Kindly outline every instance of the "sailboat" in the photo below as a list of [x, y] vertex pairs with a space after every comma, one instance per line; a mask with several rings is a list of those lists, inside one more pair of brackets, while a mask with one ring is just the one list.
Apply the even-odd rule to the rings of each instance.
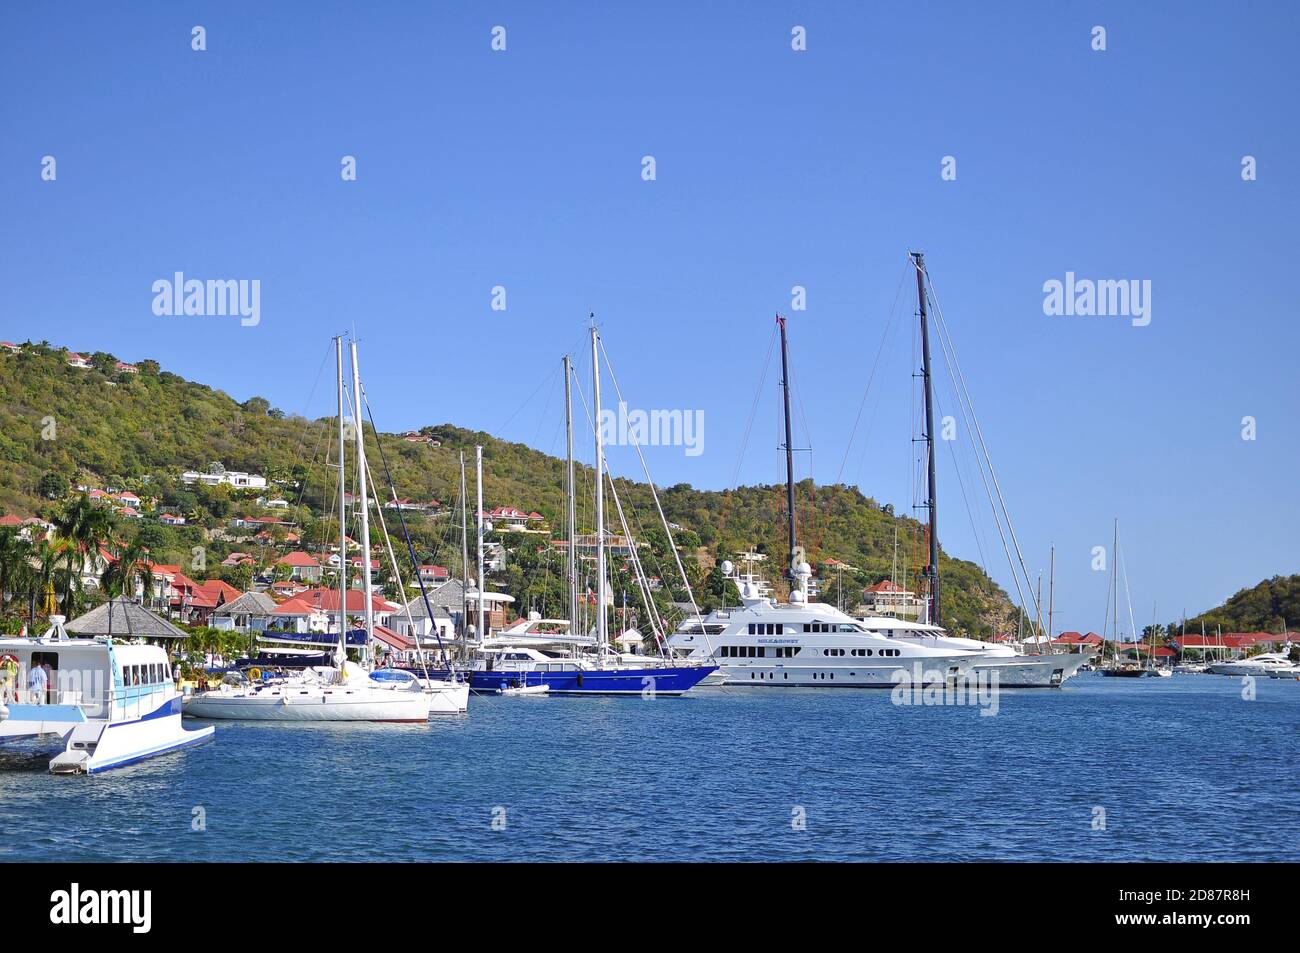
[[374, 627], [369, 562], [368, 490], [361, 412], [361, 389], [357, 371], [355, 341], [352, 345], [353, 390], [361, 512], [363, 605], [366, 638], [360, 649], [361, 664], [347, 659], [347, 621], [350, 609], [347, 581], [347, 533], [344, 502], [346, 498], [346, 442], [342, 335], [335, 338], [338, 410], [338, 472], [340, 552], [339, 571], [338, 639], [332, 665], [308, 667], [296, 676], [256, 683], [237, 673], [228, 674], [218, 688], [191, 696], [185, 701], [184, 714], [197, 718], [269, 721], [390, 722], [427, 723], [435, 699], [443, 706], [456, 704], [454, 694], [428, 690], [413, 674], [385, 669], [378, 679], [367, 669]]
[[1091, 659], [1087, 652], [1053, 652], [1050, 645], [1042, 652], [1045, 641], [1041, 634], [1041, 577], [1040, 582], [1038, 637], [1035, 642], [1038, 652], [1027, 653], [1009, 645], [951, 635], [942, 628], [934, 425], [934, 394], [931, 358], [926, 266], [922, 252], [912, 252], [911, 259], [916, 272], [919, 327], [922, 348], [925, 426], [925, 440], [927, 452], [927, 501], [923, 504], [927, 511], [928, 562], [923, 571], [928, 587], [928, 610], [926, 621], [914, 621], [885, 617], [866, 617], [859, 620], [872, 630], [899, 640], [943, 650], [974, 653], [973, 674], [985, 677], [1003, 687], [1059, 687]]
[[[1141, 677], [1146, 675], [1142, 665], [1135, 661], [1121, 661], [1119, 657], [1119, 629], [1118, 606], [1119, 569], [1120, 559], [1118, 521], [1116, 518], [1114, 525], [1110, 586], [1108, 591], [1107, 610], [1108, 616], [1113, 618], [1113, 638], [1111, 642], [1114, 654], [1110, 664], [1101, 669], [1103, 675], [1109, 677]], [[1103, 627], [1103, 635], [1111, 623], [1109, 617]], [[1125, 583], [1127, 595], [1127, 576], [1125, 572]]]
[[[593, 322], [590, 332], [593, 367], [593, 426], [595, 445], [596, 598], [594, 639], [567, 632], [578, 618], [578, 593], [575, 548], [575, 495], [571, 391], [572, 369], [568, 355], [563, 358], [566, 406], [569, 557], [567, 565], [570, 619], [548, 626], [532, 614], [525, 624], [492, 636], [482, 635], [471, 667], [471, 689], [476, 693], [491, 693], [542, 686], [556, 695], [681, 696], [718, 669], [715, 663], [619, 654], [610, 644], [606, 606], [608, 586], [606, 559], [607, 545], [604, 502], [604, 483], [607, 470], [601, 428], [600, 336]], [[548, 634], [543, 628], [559, 629]]]
[[[742, 609], [717, 609], [706, 617], [685, 621], [668, 641], [671, 649], [686, 658], [716, 660], [733, 687], [893, 688], [902, 679], [940, 683], [966, 675], [979, 657], [975, 651], [894, 637], [830, 605], [809, 601], [808, 586], [813, 573], [799, 546], [796, 522], [788, 344], [785, 319], [777, 316], [781, 347], [785, 439], [787, 520], [790, 596], [784, 605], [771, 598], [752, 574], [738, 575], [731, 561], [722, 562], [721, 572], [738, 587]], [[881, 620], [893, 627], [899, 620]]]

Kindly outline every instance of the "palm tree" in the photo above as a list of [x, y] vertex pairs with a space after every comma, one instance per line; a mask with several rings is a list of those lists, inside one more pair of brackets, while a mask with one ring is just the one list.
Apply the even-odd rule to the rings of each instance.
[[31, 571], [32, 544], [11, 528], [0, 529], [0, 616], [9, 602], [28, 591]]
[[147, 550], [133, 540], [120, 548], [115, 559], [105, 570], [102, 585], [110, 599], [121, 594], [133, 599], [138, 587], [148, 587], [152, 579], [150, 569], [150, 560]]
[[65, 554], [70, 545], [67, 541], [43, 539], [36, 547], [34, 563], [28, 590], [29, 594], [34, 596], [38, 614], [48, 616], [58, 612], [59, 606], [56, 594], [61, 588], [70, 589], [79, 585], [79, 577], [66, 568], [67, 559]]
[[99, 550], [112, 538], [113, 520], [109, 511], [89, 500], [83, 493], [78, 499], [68, 504], [62, 513], [54, 518], [55, 536], [68, 545], [62, 549], [64, 572], [61, 576], [59, 590], [64, 614], [71, 617], [76, 598], [79, 594], [81, 581], [89, 565], [99, 558]]

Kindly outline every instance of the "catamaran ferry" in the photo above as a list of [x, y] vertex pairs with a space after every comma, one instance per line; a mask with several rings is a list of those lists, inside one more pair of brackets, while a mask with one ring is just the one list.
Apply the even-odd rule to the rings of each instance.
[[[213, 727], [187, 731], [181, 725], [182, 699], [175, 686], [166, 652], [158, 646], [116, 643], [109, 638], [70, 638], [64, 628], [64, 617], [55, 615], [47, 632], [40, 639], [0, 639], [0, 658], [7, 660], [17, 681], [6, 681], [0, 704], [8, 715], [0, 720], [0, 743], [52, 735], [62, 738], [66, 748], [51, 760], [49, 767], [52, 773], [96, 773], [183, 748], [213, 736]], [[33, 668], [45, 668], [47, 677], [32, 679]]]

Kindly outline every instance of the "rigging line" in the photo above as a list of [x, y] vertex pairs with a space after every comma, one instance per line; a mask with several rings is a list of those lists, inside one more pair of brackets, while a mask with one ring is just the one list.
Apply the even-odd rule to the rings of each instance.
[[549, 408], [554, 397], [560, 381], [560, 377], [552, 376], [552, 385], [547, 394], [546, 401], [539, 416], [536, 431], [534, 435], [533, 446], [540, 446], [540, 437], [543, 425], [547, 419]]
[[[624, 515], [622, 505], [615, 486], [612, 473], [609, 469], [607, 455], [602, 453], [602, 459], [605, 464], [605, 470], [623, 529], [630, 553], [637, 572], [638, 585], [640, 586], [645, 573], [640, 566], [636, 550], [635, 541], [632, 537]], [[652, 614], [656, 612], [652, 599], [648, 599], [648, 582], [646, 582], [647, 610], [647, 615], [650, 619], [652, 631], [660, 645], [661, 655], [665, 649], [661, 636], [654, 629], [655, 619]], [[589, 424], [594, 427], [591, 412], [580, 389], [577, 388], [585, 416]], [[615, 388], [616, 395], [620, 401], [623, 399], [611, 367], [610, 376]], [[669, 530], [668, 532], [665, 519], [665, 529], [669, 534], [669, 546], [675, 549]], [[692, 604], [698, 616], [698, 607], [696, 607], [692, 595]], [[600, 345], [603, 353], [603, 340], [598, 339]], [[684, 579], [689, 593], [689, 581]], [[609, 361], [606, 353], [605, 358], [608, 367]], [[603, 605], [599, 611], [605, 611]]]
[[[420, 643], [420, 638], [416, 633], [415, 625], [410, 608], [410, 600], [406, 599], [405, 589], [395, 555], [383, 512], [383, 507], [378, 505], [379, 495], [369, 463], [368, 458], [365, 467], [366, 477], [375, 496], [379, 525], [398, 589], [410, 631], [416, 643], [417, 653], [425, 679], [430, 680], [424, 652]], [[369, 572], [369, 554], [365, 554], [365, 571]], [[430, 622], [437, 632], [436, 621], [430, 618]]]
[[[651, 476], [641, 448], [634, 435], [629, 434], [633, 445], [641, 462], [654, 503], [664, 527], [668, 540], [669, 548], [673, 553], [693, 610], [698, 618], [700, 617], [698, 605], [675, 543], [660, 501], [656, 486]], [[623, 403], [623, 396], [601, 337], [597, 338], [618, 399]], [[711, 646], [705, 646], [712, 652]]]
[[549, 383], [553, 383], [553, 377], [557, 372], [553, 369], [548, 369], [544, 374], [536, 387], [510, 415], [502, 425], [495, 432], [501, 434], [503, 438], [510, 423], [527, 407], [531, 405], [538, 392]]
[[[937, 318], [936, 323], [941, 341], [946, 341], [945, 354], [951, 349], [951, 370], [954, 374], [954, 383], [960, 385], [958, 393], [964, 396], [965, 403], [969, 408], [973, 431], [977, 435], [987, 468], [1007, 525], [1008, 532], [1027, 583], [1030, 579], [1024, 559], [989, 452], [969, 392], [965, 379], [955, 352], [955, 348], [931, 279], [927, 269], [924, 277]], [[1036, 612], [1042, 612], [1035, 594], [1034, 601]]]
[[[418, 570], [418, 562], [411, 536], [400, 507], [397, 511], [410, 558], [415, 571], [427, 615], [431, 621], [434, 617], [427, 590]], [[382, 443], [378, 438], [379, 431], [374, 421], [373, 413], [363, 387], [361, 397], [373, 430], [376, 434], [376, 441], [385, 475], [394, 499], [397, 500], [395, 488]], [[449, 658], [439, 632], [435, 624], [434, 631], [442, 657]]]
[[718, 546], [724, 545], [725, 529], [734, 490], [737, 488], [739, 476], [768, 373], [774, 348], [777, 338], [777, 326], [774, 322], [769, 339], [768, 347], [759, 379], [746, 423], [737, 460], [727, 492], [724, 496], [720, 510], [716, 537]]
[[[1027, 605], [1020, 582], [1003, 527], [1003, 518], [1006, 514], [999, 514], [996, 506], [992, 506], [991, 511], [993, 515], [1021, 605]], [[955, 378], [953, 366], [956, 354], [950, 355], [950, 344], [941, 331], [938, 335], [941, 347], [941, 352], [950, 374]], [[969, 432], [975, 432], [972, 424], [973, 408], [967, 414], [967, 407], [957, 394], [957, 404], [965, 424]], [[976, 459], [983, 484], [991, 502], [993, 495], [985, 469], [984, 460], [977, 455]], [[1033, 583], [1026, 570], [1025, 575], [1025, 587], [1030, 593], [1034, 593]], [[1034, 595], [1034, 606], [1037, 611], [1037, 596]], [[936, 328], [940, 326], [936, 320]]]
[[[987, 565], [983, 549], [975, 523], [974, 514], [968, 498], [963, 478], [957, 460], [956, 452], [953, 445], [956, 441], [944, 441], [949, 445], [950, 455], [955, 473], [974, 539], [980, 559], [980, 566], [987, 572]], [[942, 407], [936, 399], [937, 408], [942, 416]]]
[[836, 477], [837, 484], [841, 481], [865, 406], [877, 373], [878, 367], [897, 314], [897, 307], [904, 281], [907, 276], [908, 268], [904, 267], [899, 280], [894, 301], [891, 307], [884, 332], [877, 350], [866, 387], [863, 392], [840, 467]]

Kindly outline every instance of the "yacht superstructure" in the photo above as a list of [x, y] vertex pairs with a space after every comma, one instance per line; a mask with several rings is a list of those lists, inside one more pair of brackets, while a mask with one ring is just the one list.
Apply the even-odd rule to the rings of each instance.
[[[806, 601], [802, 593], [811, 568], [804, 563], [796, 574], [800, 584], [786, 604], [760, 594], [759, 582], [751, 578], [733, 578], [740, 591], [741, 607], [715, 610], [703, 618], [686, 621], [668, 638], [668, 647], [675, 657], [705, 662], [711, 659], [727, 677], [727, 686], [891, 688], [903, 681], [943, 682], [967, 676], [979, 656], [976, 652], [923, 645], [883, 635], [831, 605]], [[731, 577], [732, 566], [724, 562], [723, 572]]]

